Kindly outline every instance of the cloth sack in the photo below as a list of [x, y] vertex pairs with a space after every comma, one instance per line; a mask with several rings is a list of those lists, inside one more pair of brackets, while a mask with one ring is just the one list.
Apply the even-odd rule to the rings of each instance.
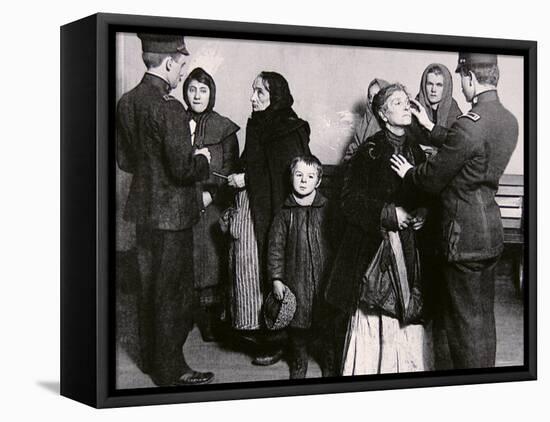
[[380, 311], [387, 315], [398, 319], [405, 324], [419, 319], [422, 311], [422, 300], [418, 286], [420, 278], [420, 264], [418, 251], [415, 251], [413, 274], [408, 275], [406, 270], [405, 259], [399, 233], [392, 231], [384, 231], [382, 241], [377, 251], [369, 265], [362, 280], [360, 300], [369, 309]]

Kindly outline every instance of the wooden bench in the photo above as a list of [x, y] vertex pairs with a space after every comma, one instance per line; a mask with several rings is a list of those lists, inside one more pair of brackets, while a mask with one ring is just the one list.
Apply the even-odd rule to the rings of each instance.
[[524, 218], [524, 179], [523, 175], [504, 174], [501, 178], [498, 191], [495, 199], [500, 208], [502, 221], [504, 230], [504, 242], [506, 246], [514, 250], [514, 265], [515, 281], [520, 291], [523, 287], [523, 270]]
[[[523, 219], [524, 199], [524, 180], [523, 175], [505, 174], [501, 178], [498, 191], [496, 197], [496, 201], [500, 208], [501, 215], [504, 232], [504, 242], [506, 247], [513, 250], [513, 262], [515, 278], [514, 281], [520, 290], [523, 288], [523, 259], [524, 229]], [[343, 171], [341, 166], [337, 165], [323, 165], [323, 170], [324, 174], [322, 183], [320, 188], [322, 193], [328, 198], [338, 200], [343, 184]]]

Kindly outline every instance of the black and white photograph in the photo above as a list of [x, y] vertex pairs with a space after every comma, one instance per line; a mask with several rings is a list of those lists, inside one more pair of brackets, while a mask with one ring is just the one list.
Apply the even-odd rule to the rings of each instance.
[[522, 56], [465, 50], [441, 51], [192, 36], [186, 34], [149, 31], [115, 33], [115, 96], [116, 191], [115, 390], [288, 380], [352, 378], [387, 374], [402, 374], [517, 367], [525, 365], [524, 233], [525, 60]]
[[548, 413], [550, 316], [547, 256], [549, 248], [550, 177], [549, 104], [550, 32], [543, 2], [444, 2], [437, 0], [302, 2], [295, 1], [209, 0], [204, 2], [117, 0], [38, 2], [7, 2], [3, 9], [2, 161], [2, 290], [0, 310], [2, 333], [2, 421], [92, 421], [355, 422], [498, 422], [539, 421]]

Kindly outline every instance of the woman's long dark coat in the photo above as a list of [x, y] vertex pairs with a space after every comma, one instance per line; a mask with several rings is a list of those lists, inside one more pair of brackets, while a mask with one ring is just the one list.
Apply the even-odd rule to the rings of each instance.
[[[418, 207], [420, 198], [417, 192], [404, 189], [402, 180], [390, 168], [390, 158], [395, 149], [386, 138], [386, 131], [380, 131], [367, 140], [357, 151], [347, 166], [341, 200], [341, 209], [347, 222], [346, 227], [334, 264], [326, 291], [326, 301], [345, 312], [351, 312], [357, 307], [361, 291], [360, 283], [364, 274], [382, 241], [381, 228], [381, 214], [385, 205], [392, 203], [411, 211]], [[408, 149], [417, 164], [425, 161], [425, 156], [419, 145], [405, 141], [403, 149]]]
[[[195, 287], [199, 288], [214, 287], [226, 278], [228, 249], [226, 240], [219, 226], [219, 219], [222, 213], [231, 205], [232, 191], [225, 180], [213, 175], [213, 171], [226, 175], [234, 172], [238, 158], [238, 142], [236, 134], [239, 128], [233, 121], [211, 110], [199, 119], [195, 133], [195, 148], [208, 148], [211, 154], [210, 169], [210, 175], [207, 180], [197, 183], [197, 201], [200, 205], [200, 217], [198, 223], [193, 227], [194, 241], [194, 253]], [[205, 209], [202, 202], [202, 194], [206, 190], [212, 195], [212, 203]]]

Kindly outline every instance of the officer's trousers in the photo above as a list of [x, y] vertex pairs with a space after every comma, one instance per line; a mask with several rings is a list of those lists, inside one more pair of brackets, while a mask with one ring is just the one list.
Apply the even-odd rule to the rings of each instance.
[[[444, 285], [442, 291], [442, 300], [441, 313], [443, 332], [447, 338], [451, 361], [455, 369], [493, 367], [495, 363], [496, 347], [496, 333], [494, 311], [495, 281], [495, 269], [498, 257], [487, 260], [471, 262], [449, 263], [444, 264]], [[446, 341], [436, 337], [434, 341]]]
[[158, 230], [138, 225], [136, 232], [136, 240], [140, 281], [140, 293], [138, 301], [138, 311], [141, 363], [142, 370], [150, 375], [155, 385], [168, 385], [176, 381], [186, 372], [190, 371], [183, 354], [182, 348], [193, 325], [193, 302], [194, 298], [193, 275], [193, 238], [192, 229], [177, 231]]

